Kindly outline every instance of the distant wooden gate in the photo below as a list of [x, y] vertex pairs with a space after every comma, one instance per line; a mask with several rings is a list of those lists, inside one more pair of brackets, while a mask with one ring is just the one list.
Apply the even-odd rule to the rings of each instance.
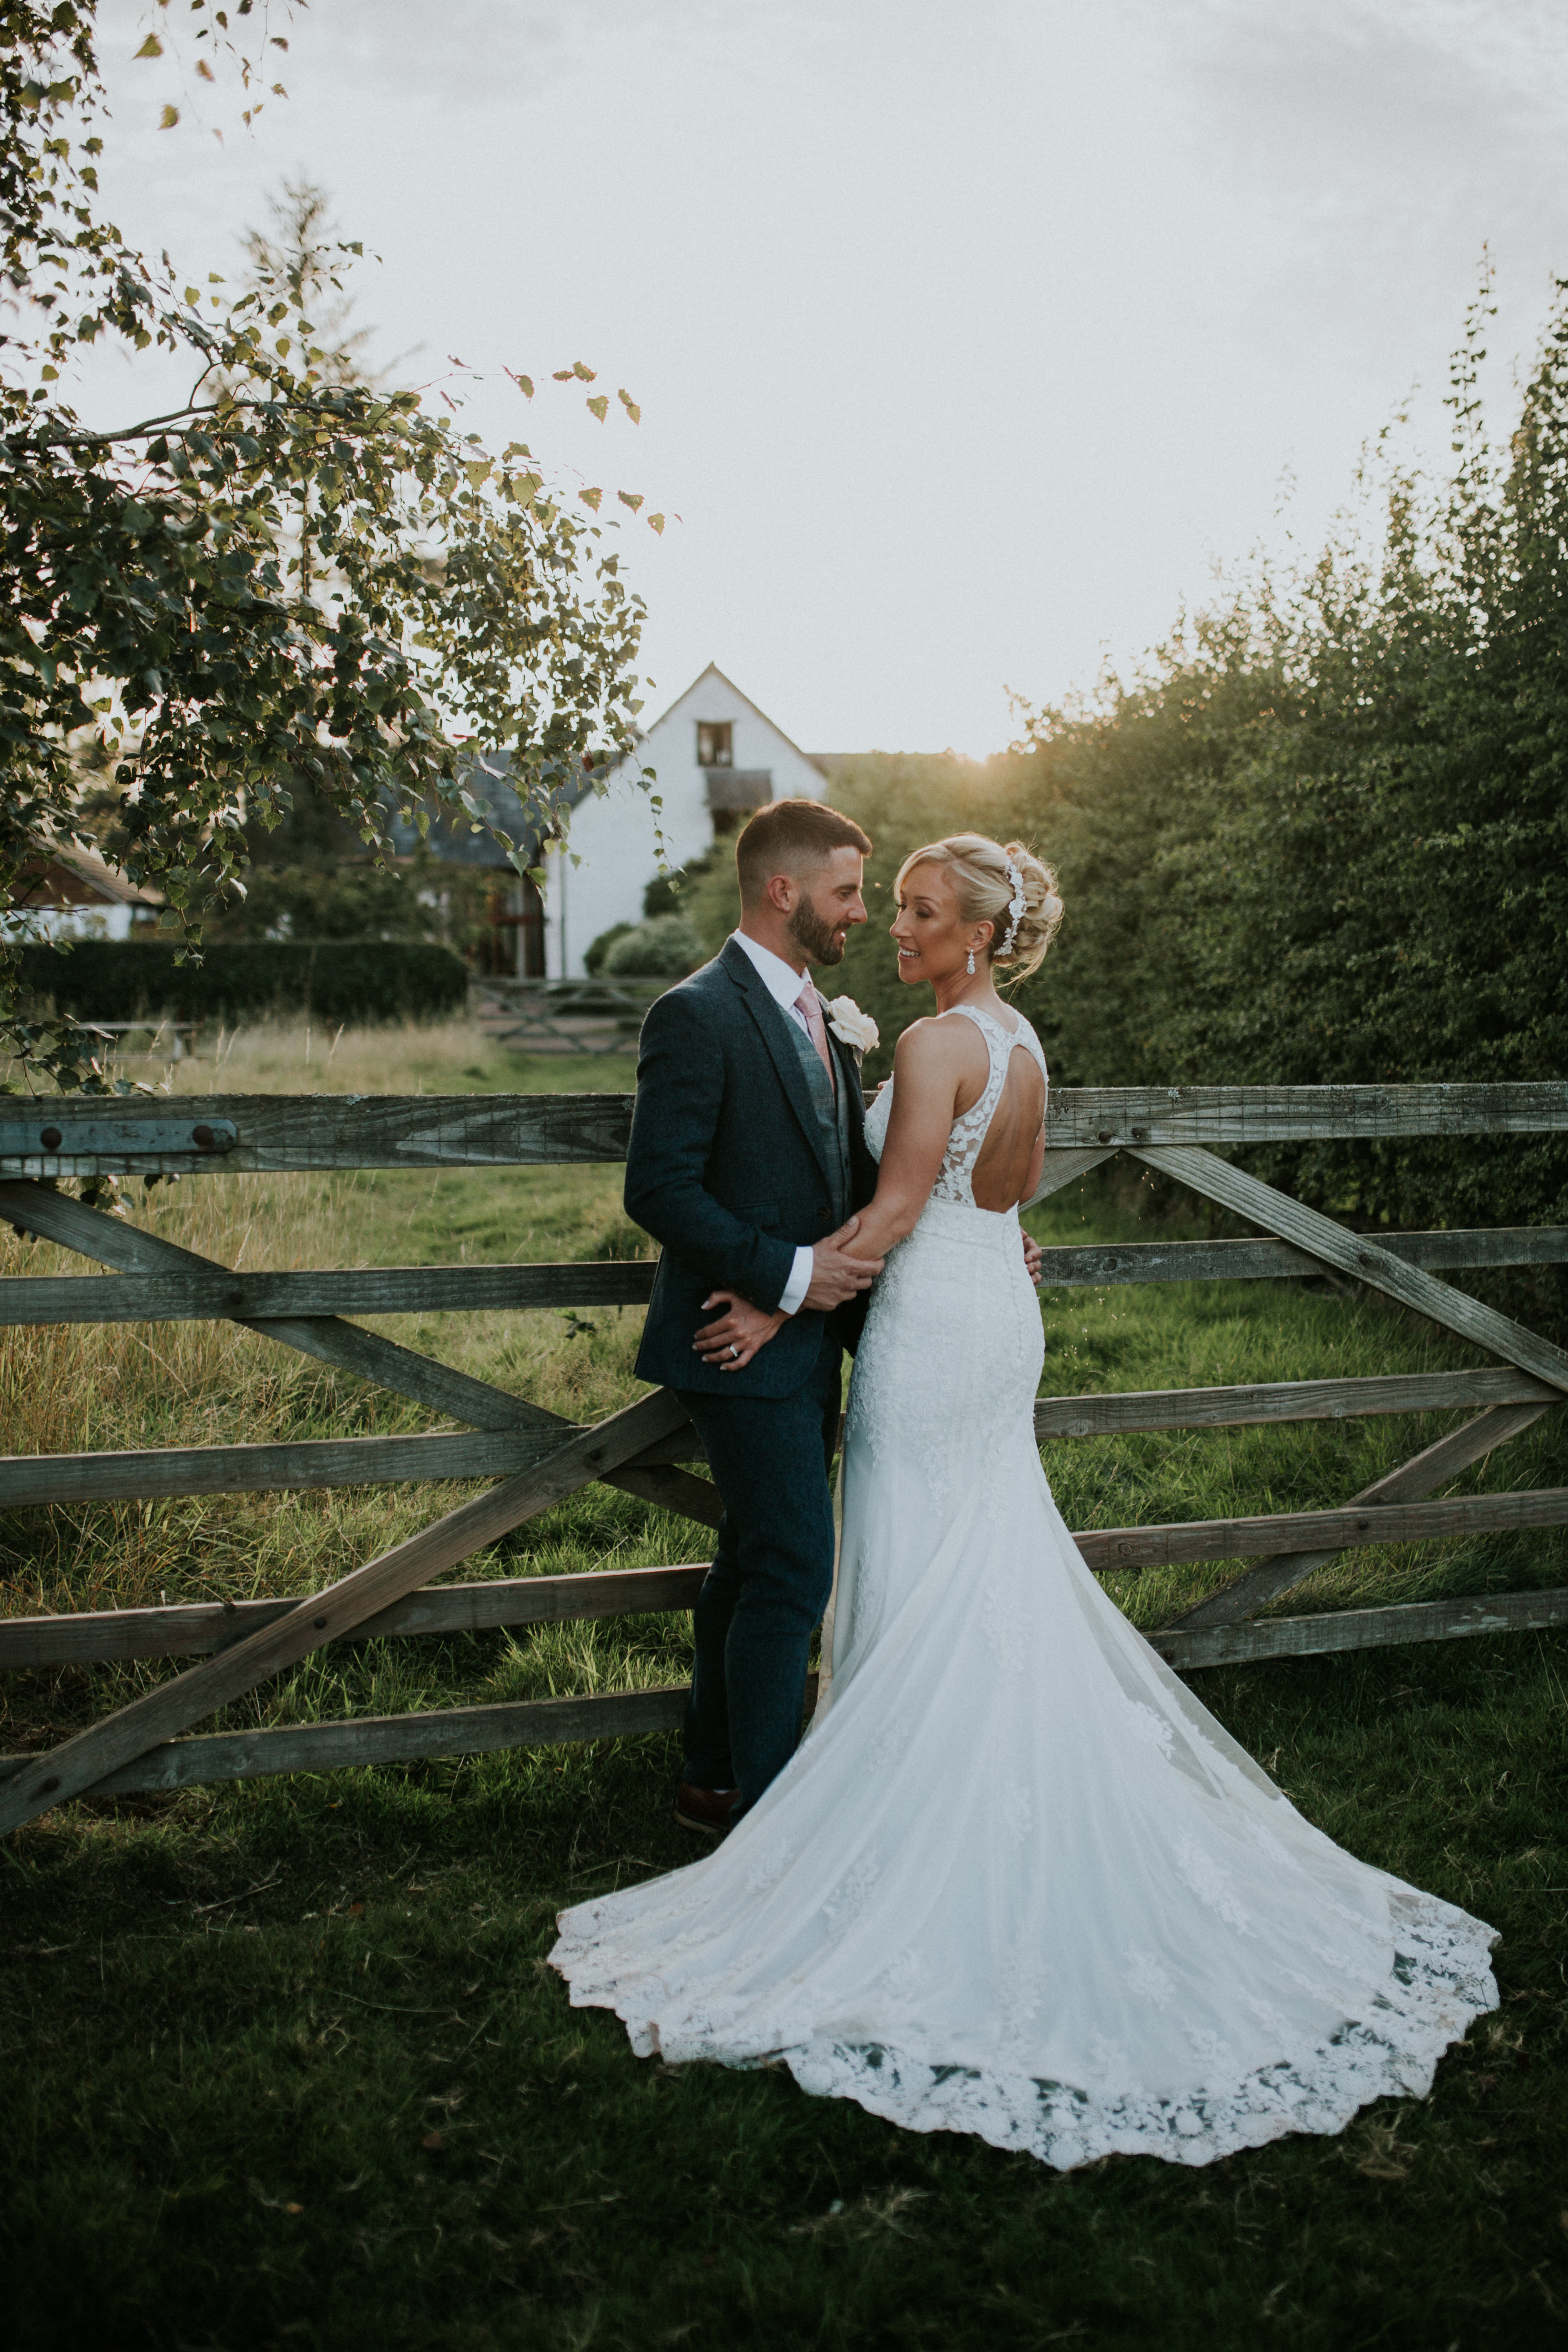
[[[449, 1433], [8, 1459], [0, 1463], [0, 1504], [25, 1505], [427, 1479], [500, 1481], [325, 1591], [307, 1598], [0, 1619], [0, 1666], [165, 1656], [201, 1660], [50, 1750], [0, 1760], [0, 1832], [16, 1827], [64, 1799], [646, 1732], [679, 1724], [684, 1687], [187, 1737], [202, 1719], [329, 1642], [690, 1608], [703, 1564], [437, 1586], [430, 1580], [597, 1478], [711, 1528], [721, 1508], [714, 1487], [679, 1465], [700, 1451], [679, 1400], [659, 1390], [586, 1429], [342, 1319], [356, 1315], [646, 1304], [654, 1276], [647, 1261], [239, 1274], [62, 1195], [47, 1180], [104, 1173], [349, 1171], [614, 1161], [625, 1157], [632, 1097], [595, 1096], [63, 1099], [0, 1118], [0, 1218], [115, 1270], [117, 1275], [0, 1280], [0, 1324], [228, 1318], [467, 1424]], [[1043, 1399], [1035, 1411], [1039, 1439], [1470, 1409], [1474, 1417], [1338, 1509], [1083, 1532], [1075, 1540], [1095, 1571], [1222, 1559], [1255, 1563], [1151, 1639], [1178, 1669], [1568, 1622], [1568, 1588], [1259, 1621], [1257, 1612], [1350, 1548], [1568, 1524], [1568, 1488], [1431, 1500], [1447, 1480], [1532, 1423], [1568, 1394], [1568, 1354], [1436, 1276], [1458, 1267], [1563, 1261], [1568, 1228], [1358, 1235], [1245, 1173], [1205, 1147], [1334, 1138], [1521, 1133], [1568, 1129], [1568, 1084], [1303, 1088], [1067, 1089], [1053, 1097], [1042, 1198], [1121, 1151], [1145, 1162], [1262, 1229], [1263, 1239], [1048, 1249], [1042, 1278], [1050, 1286], [1292, 1276], [1331, 1268], [1405, 1304], [1500, 1360], [1450, 1373]]]
[[531, 977], [478, 976], [470, 988], [470, 1006], [488, 1034], [523, 1052], [578, 1055], [636, 1053], [641, 1024], [652, 1003], [670, 983], [666, 980], [630, 976], [552, 980], [531, 973]]

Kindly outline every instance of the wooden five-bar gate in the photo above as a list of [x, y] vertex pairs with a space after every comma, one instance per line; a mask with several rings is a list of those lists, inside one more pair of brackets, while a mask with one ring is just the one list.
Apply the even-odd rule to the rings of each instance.
[[[50, 1749], [0, 1760], [0, 1832], [68, 1799], [647, 1732], [679, 1723], [684, 1687], [191, 1735], [201, 1721], [327, 1643], [690, 1609], [702, 1564], [437, 1585], [434, 1579], [596, 1479], [711, 1527], [721, 1508], [714, 1486], [681, 1465], [699, 1457], [696, 1435], [673, 1393], [658, 1390], [587, 1428], [367, 1330], [350, 1317], [647, 1303], [655, 1268], [647, 1261], [254, 1273], [232, 1271], [59, 1192], [46, 1180], [108, 1173], [312, 1172], [615, 1161], [625, 1158], [631, 1097], [569, 1094], [529, 1097], [149, 1098], [4, 1104], [0, 1123], [0, 1219], [112, 1269], [114, 1274], [0, 1280], [0, 1324], [226, 1318], [416, 1402], [462, 1428], [423, 1434], [5, 1459], [0, 1502], [16, 1506], [433, 1479], [499, 1481], [326, 1590], [308, 1597], [0, 1619], [0, 1666], [162, 1657], [199, 1660]], [[1076, 1540], [1094, 1571], [1219, 1559], [1252, 1563], [1151, 1639], [1177, 1669], [1568, 1622], [1568, 1588], [1293, 1616], [1256, 1613], [1347, 1549], [1363, 1545], [1465, 1537], [1568, 1524], [1568, 1488], [1434, 1499], [1455, 1475], [1530, 1425], [1568, 1393], [1568, 1353], [1443, 1279], [1456, 1269], [1563, 1260], [1568, 1228], [1358, 1234], [1257, 1180], [1209, 1147], [1345, 1138], [1520, 1134], [1568, 1128], [1568, 1085], [1062, 1090], [1052, 1097], [1042, 1198], [1122, 1151], [1259, 1228], [1259, 1238], [1047, 1249], [1047, 1286], [1282, 1277], [1334, 1270], [1415, 1310], [1496, 1360], [1471, 1370], [1044, 1399], [1036, 1407], [1040, 1440], [1461, 1410], [1471, 1417], [1339, 1508], [1083, 1532]]]

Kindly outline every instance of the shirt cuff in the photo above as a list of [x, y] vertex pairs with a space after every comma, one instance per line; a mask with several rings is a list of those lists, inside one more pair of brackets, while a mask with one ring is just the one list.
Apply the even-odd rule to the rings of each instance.
[[800, 1308], [810, 1285], [814, 1270], [814, 1252], [810, 1246], [803, 1245], [796, 1248], [791, 1273], [778, 1301], [778, 1311], [787, 1317], [793, 1316]]

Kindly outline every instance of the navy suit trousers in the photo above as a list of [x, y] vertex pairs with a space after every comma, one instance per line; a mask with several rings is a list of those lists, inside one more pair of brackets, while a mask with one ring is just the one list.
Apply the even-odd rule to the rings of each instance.
[[724, 1506], [711, 1564], [694, 1611], [695, 1664], [684, 1732], [684, 1780], [708, 1789], [738, 1788], [736, 1816], [757, 1799], [789, 1760], [800, 1740], [810, 1642], [831, 1594], [835, 1539], [829, 1474], [837, 1444], [841, 1391], [841, 1349], [826, 1328], [810, 1378], [785, 1398], [679, 1391], [701, 1439]]

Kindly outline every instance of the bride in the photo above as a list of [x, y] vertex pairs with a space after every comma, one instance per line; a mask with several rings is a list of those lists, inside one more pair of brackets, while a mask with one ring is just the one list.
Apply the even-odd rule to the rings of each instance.
[[1062, 913], [1049, 871], [1024, 848], [965, 834], [916, 851], [897, 877], [900, 977], [934, 989], [938, 1014], [907, 1029], [866, 1128], [880, 1176], [855, 1248], [886, 1259], [855, 1360], [844, 1453], [844, 1520], [827, 1696], [796, 1756], [714, 1853], [692, 1866], [563, 1913], [552, 1958], [577, 2005], [613, 2008], [639, 2054], [743, 2065], [783, 2062], [805, 2091], [848, 2097], [905, 2127], [964, 2130], [1065, 2169], [1115, 2151], [1197, 2165], [1293, 2131], [1336, 2133], [1363, 2104], [1386, 2094], [1425, 2095], [1441, 2053], [1497, 2000], [1485, 1924], [1352, 1858], [1308, 1823], [1133, 1629], [1084, 1567], [1042, 1475], [1031, 1417], [1044, 1356], [1041, 1321], [1018, 1247], [1017, 1206], [1039, 1181], [1047, 1070], [1034, 1031], [995, 994], [994, 966], [1021, 979], [1039, 965]]

